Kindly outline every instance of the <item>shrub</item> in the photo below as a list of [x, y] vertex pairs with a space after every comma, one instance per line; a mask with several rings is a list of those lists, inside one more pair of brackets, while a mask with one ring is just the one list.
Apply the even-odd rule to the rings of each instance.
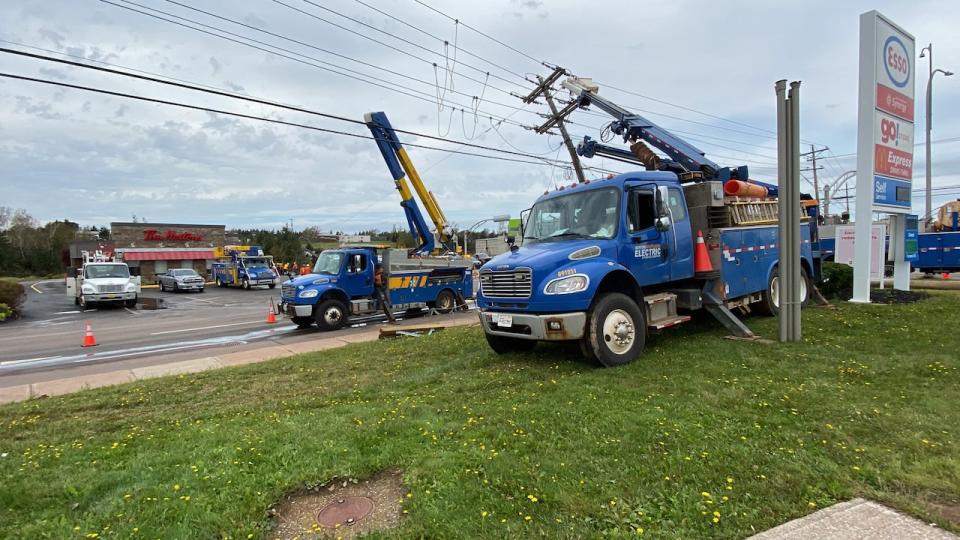
[[26, 295], [25, 290], [21, 284], [9, 281], [0, 280], [0, 304], [4, 304], [14, 313], [18, 312], [24, 301]]
[[8, 306], [6, 304], [0, 303], [0, 323], [13, 315], [13, 310]]
[[853, 287], [853, 268], [847, 264], [828, 262], [822, 263], [822, 270], [823, 282], [820, 286], [820, 290], [823, 295], [827, 297], [836, 297], [849, 294]]

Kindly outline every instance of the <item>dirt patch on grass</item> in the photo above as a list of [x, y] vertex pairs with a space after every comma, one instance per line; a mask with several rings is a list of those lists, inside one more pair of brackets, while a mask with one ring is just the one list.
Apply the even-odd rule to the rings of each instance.
[[931, 513], [951, 523], [952, 525], [960, 527], [960, 504], [954, 503], [940, 503], [926, 502], [925, 505]]
[[[401, 471], [387, 470], [359, 482], [339, 479], [321, 485], [303, 489], [287, 494], [268, 511], [276, 519], [276, 524], [269, 537], [285, 540], [314, 537], [334, 537], [348, 539], [370, 532], [393, 528], [399, 525], [403, 502], [408, 491], [402, 482]], [[350, 500], [351, 496], [372, 500], [373, 507], [369, 514], [351, 524], [344, 523], [333, 527], [326, 527], [318, 522], [318, 514], [324, 509], [341, 501]]]

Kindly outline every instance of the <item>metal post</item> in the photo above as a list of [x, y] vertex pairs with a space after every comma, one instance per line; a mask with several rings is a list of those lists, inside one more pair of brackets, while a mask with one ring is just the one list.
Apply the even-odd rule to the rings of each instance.
[[824, 219], [829, 218], [830, 206], [830, 184], [825, 184], [823, 192], [824, 199], [823, 208], [823, 213]]
[[926, 190], [925, 201], [925, 218], [926, 230], [930, 230], [932, 221], [932, 182], [931, 149], [932, 93], [933, 67], [933, 62], [932, 43], [929, 43], [927, 48], [929, 55], [929, 72], [928, 83], [926, 88], [925, 147], [925, 186]]
[[802, 277], [800, 257], [800, 170], [800, 81], [795, 81], [790, 84], [788, 95], [790, 106], [789, 124], [791, 132], [789, 149], [791, 162], [790, 179], [787, 204], [790, 209], [790, 220], [787, 225], [790, 229], [791, 244], [790, 250], [787, 254], [786, 262], [790, 270], [789, 275], [790, 280], [785, 284], [789, 292], [787, 308], [790, 315], [790, 341], [798, 342], [801, 338], [801, 312], [800, 281]]
[[776, 82], [778, 139], [778, 174], [780, 187], [779, 200], [779, 244], [778, 287], [780, 311], [779, 318], [779, 341], [799, 341], [801, 337], [800, 304], [800, 281], [802, 277], [800, 260], [800, 192], [799, 109], [799, 81], [792, 82], [788, 92], [785, 79]]

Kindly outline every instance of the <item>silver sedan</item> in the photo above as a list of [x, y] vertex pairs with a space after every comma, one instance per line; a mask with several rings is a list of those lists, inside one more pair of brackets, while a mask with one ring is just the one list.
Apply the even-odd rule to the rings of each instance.
[[197, 290], [195, 291], [204, 292], [205, 282], [204, 278], [192, 269], [175, 269], [162, 273], [155, 274], [161, 291], [171, 290], [175, 292]]

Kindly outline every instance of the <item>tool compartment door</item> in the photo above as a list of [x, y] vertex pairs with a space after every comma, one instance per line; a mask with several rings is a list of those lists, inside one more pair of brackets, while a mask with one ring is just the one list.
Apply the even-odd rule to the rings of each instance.
[[67, 277], [66, 280], [66, 285], [67, 295], [74, 298], [78, 297], [80, 289], [79, 278], [73, 277]]
[[919, 255], [919, 259], [916, 268], [923, 269], [935, 270], [943, 267], [943, 254], [941, 242], [941, 233], [928, 233], [918, 235]]
[[944, 270], [950, 271], [960, 269], [960, 232], [947, 232], [939, 234], [941, 241], [941, 250], [942, 266]]

